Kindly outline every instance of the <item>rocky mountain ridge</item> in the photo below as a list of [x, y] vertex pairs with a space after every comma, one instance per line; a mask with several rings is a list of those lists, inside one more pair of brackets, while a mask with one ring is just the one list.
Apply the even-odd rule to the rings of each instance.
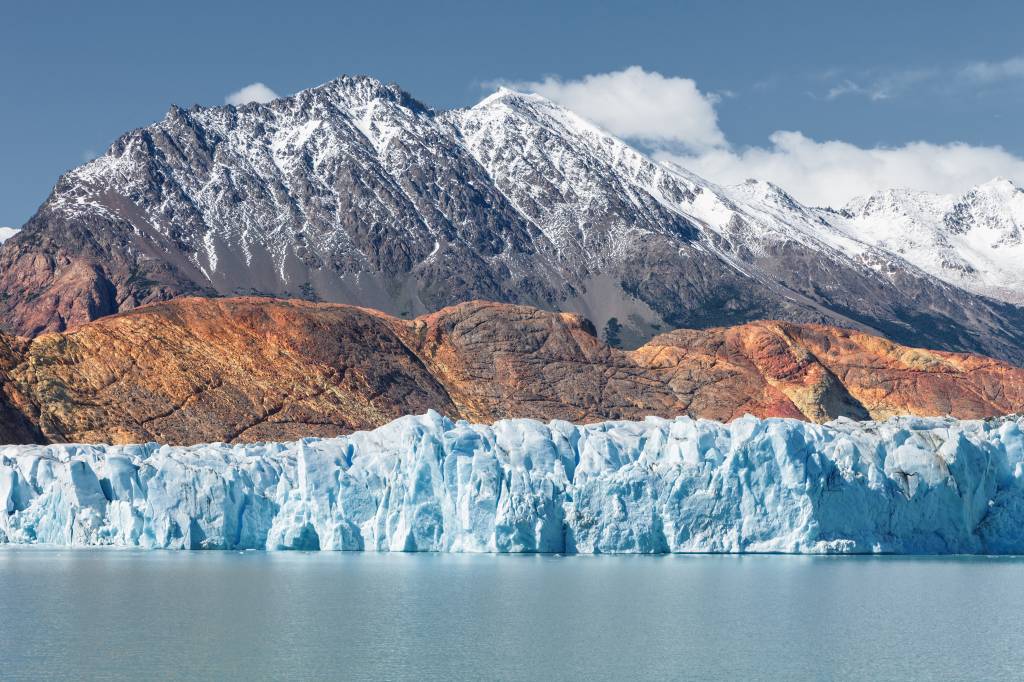
[[683, 415], [729, 421], [748, 413], [760, 417], [782, 416], [821, 422], [839, 417], [884, 419], [894, 415], [985, 417], [1024, 411], [1024, 370], [984, 357], [910, 348], [856, 331], [822, 326], [763, 321], [733, 327], [664, 332], [634, 351], [607, 346], [583, 316], [508, 304], [469, 302], [410, 320], [352, 306], [254, 298], [183, 298], [106, 317], [65, 333], [47, 333], [30, 340], [0, 336], [0, 442], [156, 442], [174, 444], [292, 440], [308, 436], [330, 436], [379, 426], [400, 416], [435, 410], [450, 417], [486, 422], [508, 417], [557, 418], [577, 422]]

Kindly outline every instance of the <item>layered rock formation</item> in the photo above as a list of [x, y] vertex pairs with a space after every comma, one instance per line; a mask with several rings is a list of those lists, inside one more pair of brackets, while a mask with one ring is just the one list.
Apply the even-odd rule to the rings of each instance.
[[578, 315], [505, 304], [470, 302], [409, 321], [353, 306], [255, 298], [211, 299], [183, 298], [100, 319], [71, 332], [42, 335], [30, 341], [0, 336], [0, 441], [13, 442], [246, 442], [335, 435], [378, 426], [399, 416], [433, 409], [451, 417], [487, 422], [510, 416], [579, 421], [685, 415], [728, 421], [747, 413], [760, 417], [783, 416], [822, 422], [839, 416], [882, 419], [899, 414], [976, 418], [1024, 411], [1024, 369], [980, 356], [908, 348], [865, 333], [831, 327], [763, 321], [733, 327], [669, 332], [630, 352], [612, 348], [595, 336], [592, 324]]

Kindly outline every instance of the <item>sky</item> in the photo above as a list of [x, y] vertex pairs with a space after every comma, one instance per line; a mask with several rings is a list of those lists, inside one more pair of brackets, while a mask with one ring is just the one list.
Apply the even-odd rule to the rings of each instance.
[[213, 105], [289, 94], [344, 74], [365, 74], [396, 83], [435, 109], [470, 106], [501, 84], [544, 94], [660, 158], [675, 161], [716, 182], [727, 184], [753, 176], [774, 181], [805, 203], [839, 205], [857, 195], [893, 186], [957, 193], [999, 175], [1024, 185], [1024, 40], [1024, 2], [993, 2], [801, 2], [443, 2], [155, 2], [101, 2], [8, 3], [0, 22], [0, 225], [21, 226], [46, 198], [60, 174], [102, 153], [122, 133], [160, 119], [171, 105]]

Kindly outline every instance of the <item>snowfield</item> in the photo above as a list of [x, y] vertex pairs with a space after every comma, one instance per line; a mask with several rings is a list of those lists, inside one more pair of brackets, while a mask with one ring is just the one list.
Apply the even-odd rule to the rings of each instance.
[[504, 420], [488, 426], [454, 422], [434, 413], [402, 418], [375, 430], [337, 438], [248, 445], [64, 445], [0, 446], [0, 543], [188, 549], [220, 549], [608, 553], [728, 552], [859, 553], [1024, 553], [1024, 416], [965, 422], [947, 418], [894, 418], [884, 422], [836, 421], [823, 426], [792, 420], [745, 417], [728, 424], [687, 418], [608, 422], [581, 426], [560, 421]]

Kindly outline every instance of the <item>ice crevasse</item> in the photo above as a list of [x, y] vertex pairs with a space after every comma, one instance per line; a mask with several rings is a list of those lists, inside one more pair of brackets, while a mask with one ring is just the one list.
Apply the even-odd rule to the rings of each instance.
[[740, 418], [728, 424], [687, 418], [614, 421], [587, 425], [514, 419], [483, 425], [455, 422], [432, 412], [398, 419], [375, 430], [337, 438], [240, 445], [0, 445], [0, 543], [190, 549], [260, 549], [479, 552], [641, 553], [702, 552], [1024, 553], [1024, 417], [963, 421], [945, 418], [894, 418], [884, 422], [835, 421], [822, 426], [788, 419]]

